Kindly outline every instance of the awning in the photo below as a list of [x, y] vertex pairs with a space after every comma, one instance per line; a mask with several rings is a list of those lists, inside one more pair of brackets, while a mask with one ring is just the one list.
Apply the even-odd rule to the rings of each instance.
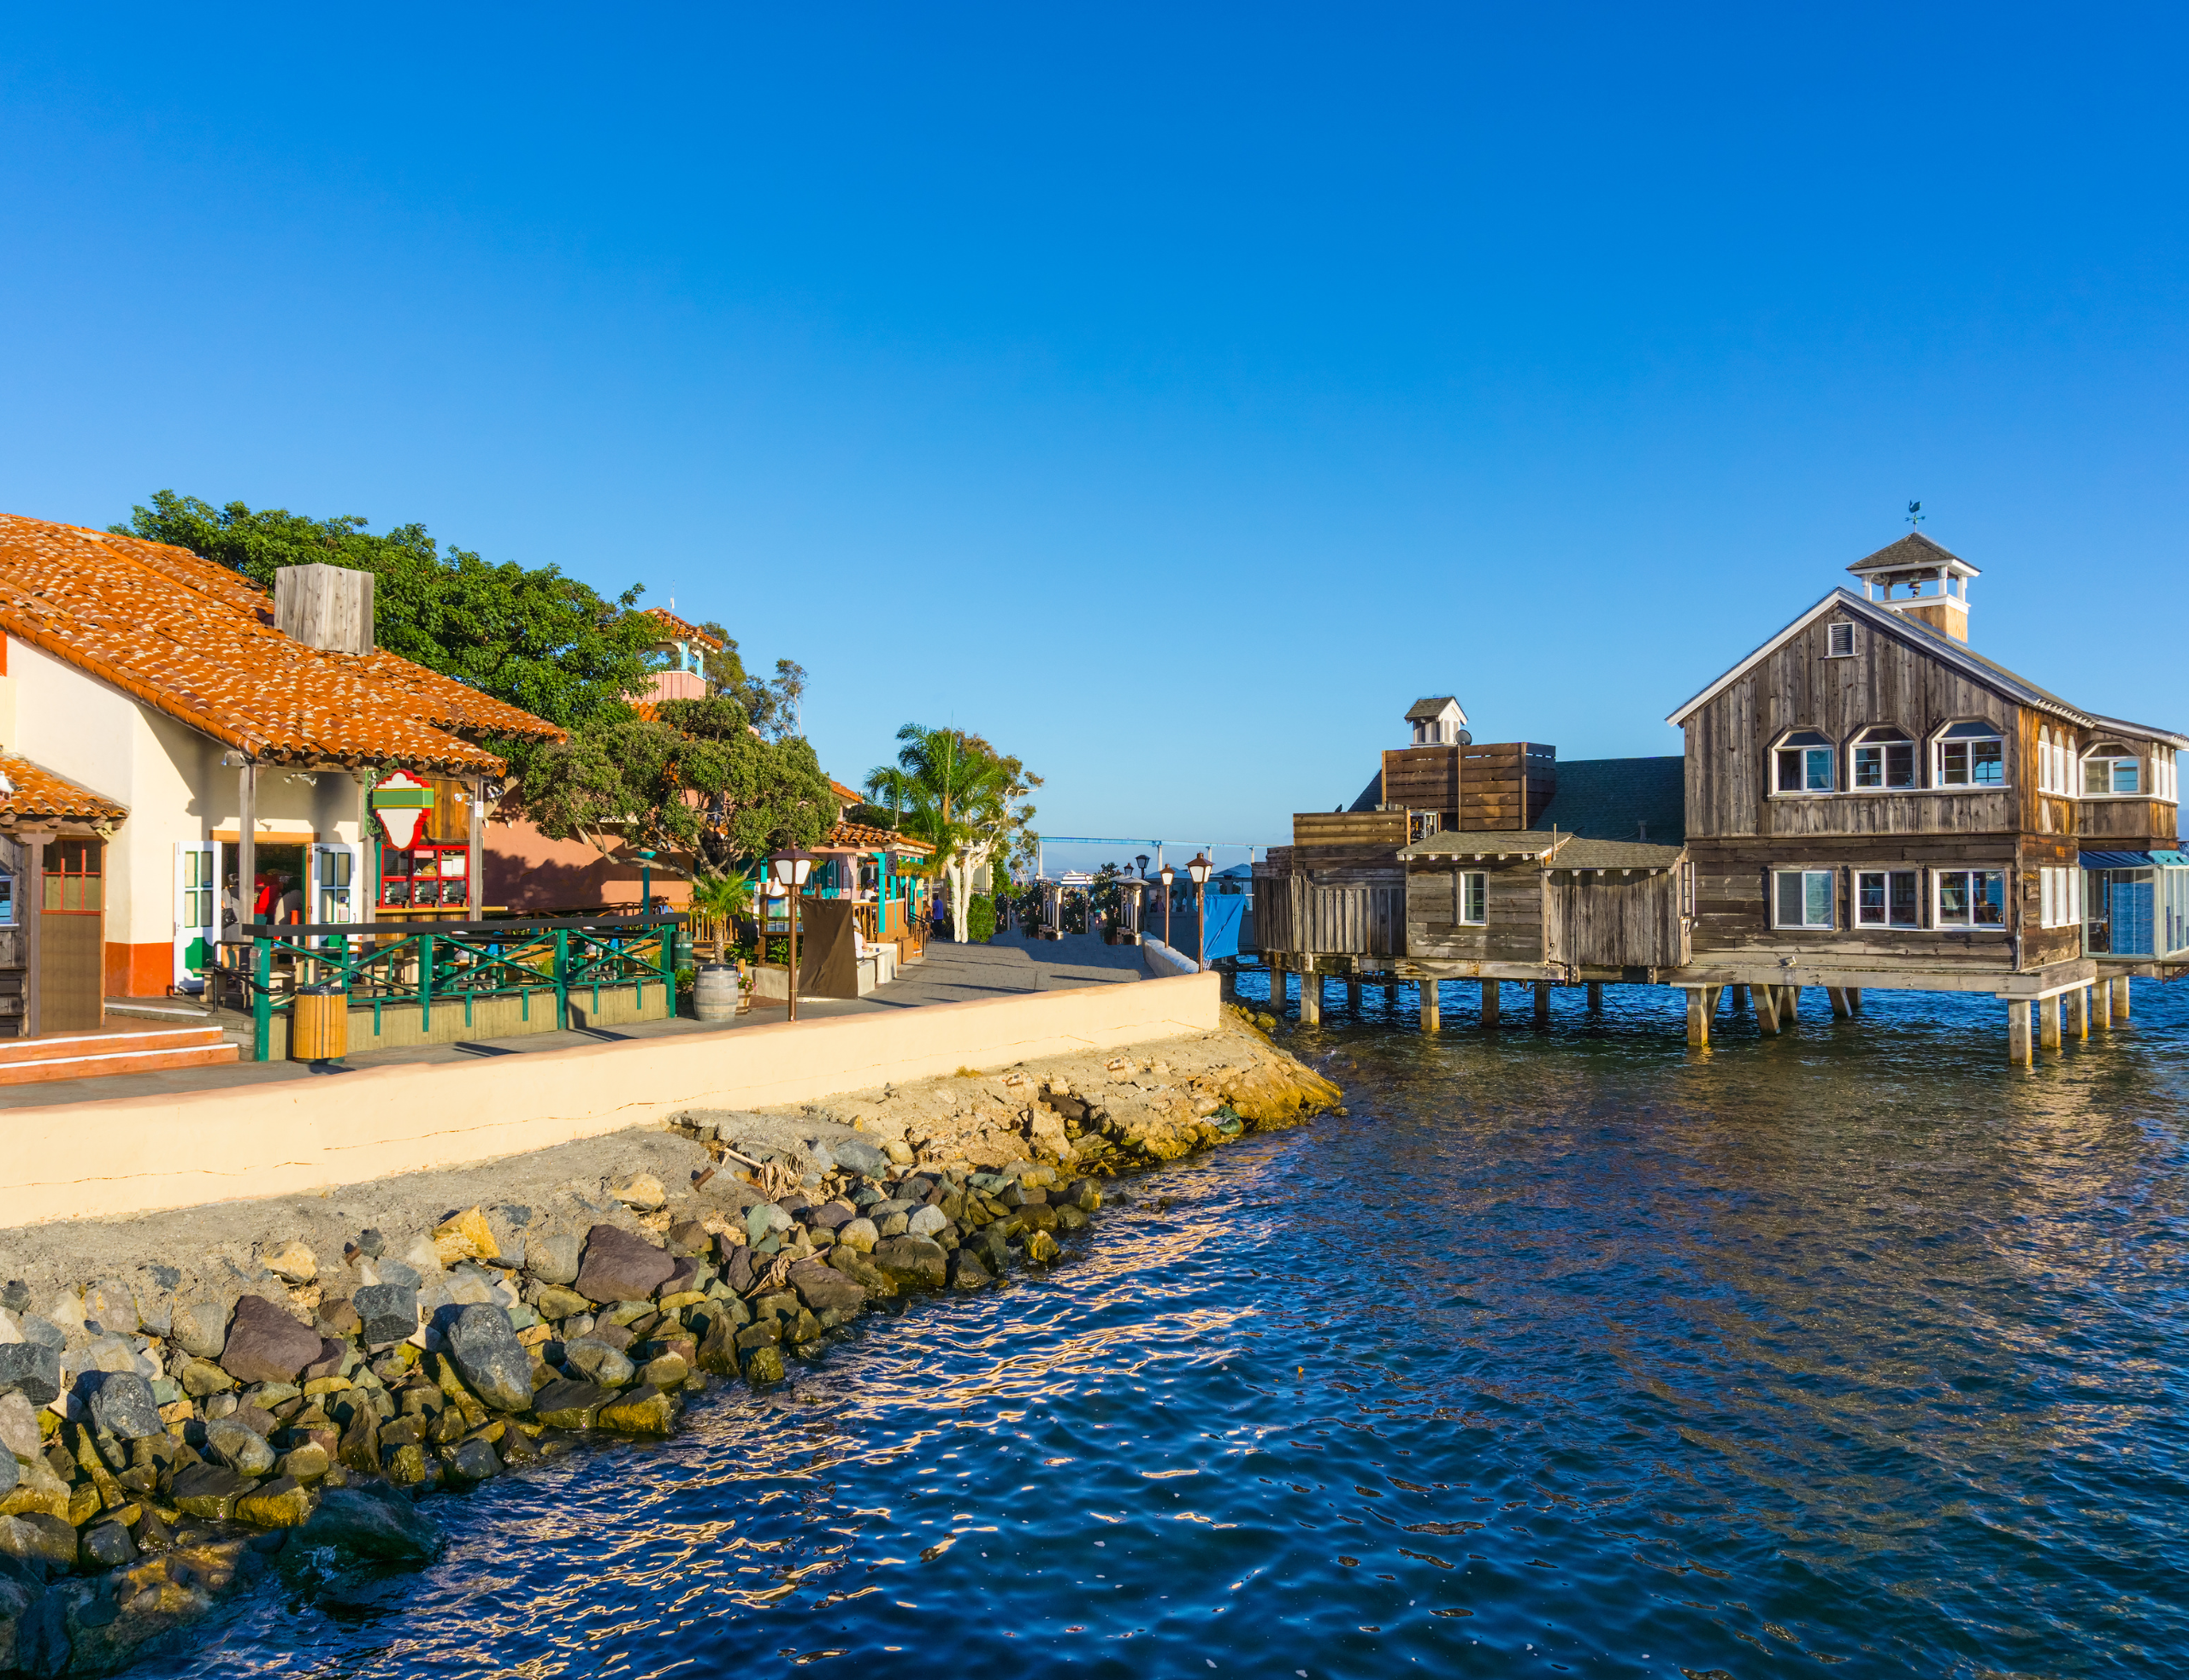
[[2080, 865], [2085, 869], [2162, 867], [2189, 867], [2189, 853], [2180, 851], [2155, 850], [2151, 851], [2084, 851], [2080, 853]]

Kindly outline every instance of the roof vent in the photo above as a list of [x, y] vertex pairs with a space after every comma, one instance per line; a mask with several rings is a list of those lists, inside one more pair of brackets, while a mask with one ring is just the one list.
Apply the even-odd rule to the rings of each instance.
[[283, 634], [320, 651], [352, 654], [369, 653], [375, 645], [375, 579], [372, 574], [322, 563], [286, 567], [275, 574], [274, 625]]

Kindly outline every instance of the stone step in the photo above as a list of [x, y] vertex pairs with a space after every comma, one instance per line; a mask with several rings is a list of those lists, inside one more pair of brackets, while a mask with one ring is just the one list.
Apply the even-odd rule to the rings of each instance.
[[239, 1047], [223, 1038], [218, 1027], [209, 1026], [47, 1035], [32, 1039], [0, 1041], [0, 1086], [107, 1075], [232, 1064], [239, 1060]]

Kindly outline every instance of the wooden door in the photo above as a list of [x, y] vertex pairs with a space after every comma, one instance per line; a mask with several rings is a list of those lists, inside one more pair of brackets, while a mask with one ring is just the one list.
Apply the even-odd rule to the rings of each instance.
[[103, 1022], [103, 842], [64, 837], [46, 846], [39, 934], [39, 1035], [96, 1030]]

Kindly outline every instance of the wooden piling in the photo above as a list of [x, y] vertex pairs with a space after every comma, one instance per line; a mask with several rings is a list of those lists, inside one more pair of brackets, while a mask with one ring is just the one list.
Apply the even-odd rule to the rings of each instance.
[[1826, 989], [1832, 1016], [1837, 1019], [1850, 1018], [1852, 1012], [1847, 1000], [1847, 994], [1844, 988], [1829, 986]]
[[2061, 1051], [2062, 1046], [2061, 998], [2056, 994], [2041, 999], [2039, 1004], [2039, 1041], [2041, 1049], [2056, 1053]]
[[1485, 979], [1481, 981], [1481, 1022], [1485, 1028], [1499, 1024], [1502, 998], [1499, 980]]
[[1730, 987], [1732, 997], [1732, 1012], [1736, 1015], [1746, 1013], [1749, 1007], [1749, 987], [1745, 984], [1736, 983]]
[[1782, 1025], [1789, 1029], [1797, 1024], [1799, 1007], [1803, 988], [1797, 986], [1789, 986], [1781, 988], [1779, 1009]]
[[1862, 1012], [1862, 993], [1860, 987], [1850, 987], [1844, 989], [1844, 994], [1846, 999], [1850, 1016], [1859, 1017]]
[[1319, 972], [1304, 969], [1300, 975], [1300, 993], [1299, 1021], [1302, 1026], [1319, 1024], [1320, 1021], [1324, 977]]
[[2131, 1018], [2131, 978], [2126, 975], [2113, 977], [2110, 982], [2112, 994], [2111, 1016], [2114, 1020], [2126, 1022]]
[[1425, 976], [1419, 984], [1420, 1028], [1423, 1034], [1435, 1034], [1441, 1029], [1441, 1001], [1437, 981]]
[[1361, 982], [1356, 978], [1348, 978], [1347, 984], [1348, 1007], [1351, 1014], [1357, 1017], [1360, 1012], [1362, 992]]
[[1780, 1030], [1779, 1011], [1779, 989], [1768, 984], [1754, 987], [1753, 993], [1755, 1011], [1760, 1032], [1766, 1035], [1777, 1035]]
[[1268, 1010], [1274, 1015], [1282, 1017], [1286, 1010], [1288, 999], [1283, 964], [1277, 958], [1271, 956], [1266, 958], [1269, 975], [1269, 992]]
[[1709, 1041], [1711, 995], [1708, 988], [1691, 987], [1686, 988], [1687, 1041], [1691, 1048], [1707, 1047]]
[[1547, 981], [1536, 981], [1534, 985], [1534, 1020], [1537, 1025], [1547, 1024], [1550, 1017], [1551, 985]]
[[2087, 987], [2077, 986], [2063, 996], [2067, 1011], [2065, 1028], [2067, 1034], [2080, 1041], [2086, 1041], [2089, 1036], [2091, 1011]]
[[1603, 1007], [1603, 982], [1592, 981], [1587, 983], [1586, 1001], [1588, 1011], [1592, 1014], [1602, 1014]]
[[2010, 1064], [2025, 1067], [2032, 1065], [2033, 1061], [2029, 1005], [2027, 999], [2009, 999], [2007, 1004], [2008, 1045]]

